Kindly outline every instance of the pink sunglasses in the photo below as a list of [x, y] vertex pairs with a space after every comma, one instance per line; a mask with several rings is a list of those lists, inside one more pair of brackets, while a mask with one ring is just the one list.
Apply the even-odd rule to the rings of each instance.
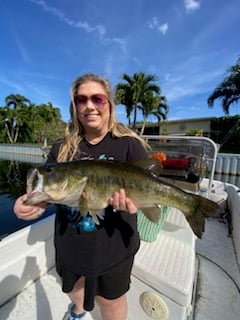
[[103, 108], [108, 101], [108, 98], [103, 94], [94, 94], [90, 96], [82, 95], [77, 95], [74, 97], [74, 101], [77, 108], [81, 108], [86, 106], [88, 101], [90, 100], [97, 108]]

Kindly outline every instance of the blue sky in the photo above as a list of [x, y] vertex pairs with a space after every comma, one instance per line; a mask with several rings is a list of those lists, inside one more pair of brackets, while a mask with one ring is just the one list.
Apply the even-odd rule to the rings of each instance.
[[[4, 105], [5, 96], [19, 93], [37, 104], [51, 102], [60, 109], [63, 120], [69, 121], [69, 89], [74, 79], [82, 73], [91, 72], [106, 76], [111, 82], [113, 87], [119, 82], [123, 73], [131, 75], [136, 72], [144, 72], [148, 74], [155, 74], [158, 78], [158, 83], [170, 106], [168, 120], [218, 116], [224, 116], [220, 103], [216, 102], [212, 109], [207, 106], [207, 97], [224, 78], [228, 67], [235, 64], [240, 54], [240, 30], [239, 26], [240, 8], [239, 0], [120, 0], [0, 0], [0, 37], [1, 41], [0, 60], [0, 105]], [[117, 106], [117, 115], [119, 120], [126, 123], [126, 115], [124, 106]], [[230, 115], [240, 114], [239, 104], [230, 107]]]

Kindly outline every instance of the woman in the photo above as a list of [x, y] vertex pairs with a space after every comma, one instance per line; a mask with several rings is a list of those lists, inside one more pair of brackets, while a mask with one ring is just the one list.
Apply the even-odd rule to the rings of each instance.
[[[62, 280], [62, 290], [68, 293], [73, 303], [68, 313], [64, 318], [68, 320], [81, 319], [92, 319], [91, 315], [84, 310], [90, 311], [93, 307], [94, 298], [99, 305], [103, 320], [127, 320], [127, 306], [126, 293], [129, 288], [131, 271], [134, 257], [139, 247], [139, 236], [137, 230], [136, 216], [137, 208], [133, 201], [127, 197], [126, 192], [122, 189], [116, 191], [109, 200], [109, 205], [105, 210], [105, 215], [100, 224], [96, 226], [90, 215], [85, 218], [80, 218], [78, 209], [65, 206], [57, 205], [54, 242], [56, 250], [56, 269]], [[105, 78], [92, 74], [86, 74], [76, 79], [71, 89], [71, 103], [70, 107], [71, 119], [66, 131], [65, 137], [54, 144], [49, 154], [48, 162], [59, 162], [76, 160], [86, 157], [94, 159], [117, 160], [127, 162], [147, 158], [147, 145], [138, 135], [116, 120], [114, 101], [109, 83]], [[28, 195], [23, 195], [16, 200], [14, 210], [18, 218], [29, 220], [39, 217], [45, 210], [46, 204], [42, 203], [37, 206], [27, 206], [22, 203]]]

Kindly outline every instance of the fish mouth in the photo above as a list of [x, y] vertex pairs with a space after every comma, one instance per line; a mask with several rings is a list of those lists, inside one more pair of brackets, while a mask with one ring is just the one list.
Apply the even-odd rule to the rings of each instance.
[[32, 205], [37, 204], [43, 202], [50, 202], [51, 200], [51, 198], [45, 194], [39, 191], [34, 191], [32, 192], [27, 194], [27, 198], [23, 203], [26, 205]]
[[40, 191], [42, 184], [42, 178], [40, 173], [38, 169], [34, 168], [36, 169], [33, 169], [29, 170], [27, 177], [27, 192], [28, 194], [33, 192], [36, 191]]
[[29, 171], [27, 179], [27, 198], [25, 202], [24, 200], [24, 204], [29, 205], [36, 204], [45, 201], [49, 200], [49, 196], [45, 193], [43, 191], [43, 177], [40, 173], [38, 169], [33, 169]]

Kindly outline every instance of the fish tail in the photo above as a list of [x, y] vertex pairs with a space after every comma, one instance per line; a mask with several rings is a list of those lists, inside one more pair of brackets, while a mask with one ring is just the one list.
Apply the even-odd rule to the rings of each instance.
[[219, 211], [219, 205], [215, 202], [209, 199], [202, 196], [199, 196], [200, 201], [200, 205], [199, 207], [205, 217], [215, 217], [216, 215]]
[[219, 206], [214, 202], [213, 201], [201, 196], [197, 195], [196, 196], [196, 205], [195, 210], [192, 215], [186, 217], [194, 233], [200, 238], [202, 237], [202, 234], [205, 230], [205, 218], [214, 217], [216, 216], [219, 211]]

